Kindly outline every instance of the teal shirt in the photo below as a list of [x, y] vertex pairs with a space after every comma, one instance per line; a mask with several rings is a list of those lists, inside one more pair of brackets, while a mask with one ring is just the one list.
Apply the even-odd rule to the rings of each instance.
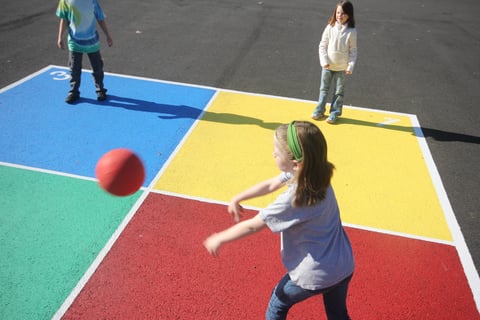
[[88, 53], [99, 51], [100, 47], [99, 36], [96, 27], [97, 20], [101, 21], [105, 19], [104, 13], [97, 0], [60, 0], [55, 14], [60, 18], [66, 20], [68, 23], [68, 47], [70, 51]]

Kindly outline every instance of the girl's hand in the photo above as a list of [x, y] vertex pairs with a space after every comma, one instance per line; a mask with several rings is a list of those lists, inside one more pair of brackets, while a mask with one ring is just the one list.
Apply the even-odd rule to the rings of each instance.
[[348, 70], [346, 70], [345, 73], [347, 75], [351, 75], [352, 73], [352, 71]]
[[241, 219], [243, 211], [243, 207], [237, 202], [233, 201], [231, 201], [228, 207], [228, 211], [232, 216], [235, 222], [239, 222]]
[[217, 233], [213, 234], [206, 239], [203, 244], [204, 246], [210, 254], [214, 256], [218, 256], [218, 249], [220, 248], [221, 244]]
[[331, 67], [329, 66], [331, 65], [327, 64], [323, 66], [324, 69], [328, 69]]

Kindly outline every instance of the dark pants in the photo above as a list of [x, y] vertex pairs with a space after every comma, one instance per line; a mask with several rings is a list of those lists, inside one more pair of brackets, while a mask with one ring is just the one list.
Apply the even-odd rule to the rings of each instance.
[[347, 309], [346, 302], [348, 287], [352, 275], [346, 278], [339, 283], [328, 288], [316, 290], [306, 290], [294, 284], [290, 279], [289, 275], [287, 273], [279, 282], [273, 291], [266, 314], [266, 320], [281, 320], [285, 319], [289, 310], [293, 305], [316, 295], [322, 294], [326, 313], [329, 320], [350, 320]]
[[[71, 75], [70, 84], [70, 92], [79, 94], [79, 90], [81, 81], [82, 65], [83, 53], [70, 51], [69, 54], [69, 66]], [[93, 70], [93, 76], [96, 88], [96, 92], [105, 92], [103, 81], [104, 77], [103, 64], [103, 60], [99, 51], [91, 53], [88, 53], [88, 57]]]

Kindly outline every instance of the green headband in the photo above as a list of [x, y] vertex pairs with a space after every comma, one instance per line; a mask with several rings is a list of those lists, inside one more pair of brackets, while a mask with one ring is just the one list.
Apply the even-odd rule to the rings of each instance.
[[287, 143], [294, 157], [297, 161], [301, 162], [303, 157], [302, 152], [302, 150], [299, 142], [295, 125], [294, 126], [295, 121], [293, 121], [288, 125], [287, 134]]

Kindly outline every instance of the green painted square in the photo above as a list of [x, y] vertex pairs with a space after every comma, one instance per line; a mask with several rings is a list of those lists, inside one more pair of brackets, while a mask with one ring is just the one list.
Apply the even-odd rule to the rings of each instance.
[[128, 197], [114, 197], [101, 190], [95, 181], [39, 172], [4, 166], [0, 167], [0, 319], [44, 319], [51, 318], [81, 278], [140, 196], [142, 191]]

